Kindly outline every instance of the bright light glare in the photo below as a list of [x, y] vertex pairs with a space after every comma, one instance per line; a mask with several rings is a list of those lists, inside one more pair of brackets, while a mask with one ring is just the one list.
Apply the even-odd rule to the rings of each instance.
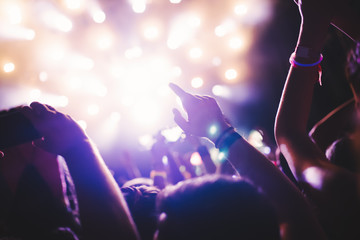
[[230, 89], [226, 86], [218, 85], [214, 85], [212, 89], [212, 93], [216, 96], [218, 96], [222, 97], [227, 98], [231, 97], [231, 93]]
[[172, 74], [170, 74], [174, 77], [180, 77], [182, 73], [182, 69], [178, 66], [174, 67], [173, 67], [171, 71]]
[[119, 122], [121, 119], [121, 114], [118, 112], [112, 112], [110, 116], [111, 121], [114, 122]]
[[3, 66], [3, 69], [5, 73], [9, 73], [14, 71], [15, 70], [15, 66], [14, 63], [10, 62], [7, 62], [9, 63], [5, 63]]
[[43, 71], [39, 73], [39, 80], [42, 82], [44, 82], [48, 80], [48, 73], [44, 71]]
[[213, 125], [209, 128], [209, 132], [210, 136], [214, 136], [217, 132], [218, 130], [217, 126]]
[[69, 19], [65, 16], [55, 11], [48, 11], [44, 13], [42, 17], [44, 24], [51, 28], [56, 29], [60, 31], [67, 32], [71, 31], [73, 26], [71, 20]]
[[92, 104], [88, 106], [87, 109], [87, 113], [92, 116], [97, 115], [99, 113], [100, 109], [98, 105], [96, 104]]
[[139, 143], [147, 149], [151, 149], [151, 148], [155, 141], [153, 137], [152, 136], [148, 134], [149, 135], [144, 135], [139, 137], [138, 139]]
[[215, 35], [219, 37], [222, 37], [236, 30], [236, 25], [233, 20], [228, 19], [228, 20], [225, 21], [220, 25], [215, 28]]
[[135, 121], [143, 126], [150, 126], [157, 122], [159, 119], [160, 112], [158, 106], [155, 102], [150, 99], [142, 99], [134, 105], [132, 111], [132, 115]]
[[12, 3], [8, 1], [9, 2], [5, 2], [1, 7], [2, 9], [2, 13], [5, 14], [5, 19], [2, 19], [9, 23], [13, 25], [20, 24], [22, 21], [22, 12], [20, 7], [14, 3]]
[[190, 163], [194, 166], [198, 166], [202, 164], [202, 160], [200, 154], [198, 152], [194, 152], [194, 154], [193, 152], [190, 159]]
[[237, 78], [238, 74], [236, 70], [234, 69], [230, 69], [226, 70], [225, 74], [225, 78], [228, 80], [235, 80]]
[[71, 10], [78, 10], [84, 7], [85, 1], [86, 0], [64, 0], [64, 3], [67, 8]]
[[102, 10], [98, 9], [99, 10], [93, 11], [92, 16], [92, 17], [94, 21], [94, 22], [99, 23], [103, 23], [106, 19], [106, 15]]
[[183, 131], [182, 130], [180, 127], [177, 126], [172, 128], [162, 130], [161, 133], [165, 138], [166, 140], [170, 142], [174, 142], [178, 140], [180, 138]]
[[199, 88], [203, 86], [204, 82], [202, 78], [200, 77], [196, 77], [192, 79], [191, 84], [193, 88]]
[[170, 3], [176, 4], [181, 3], [182, 0], [170, 0]]
[[203, 52], [201, 48], [195, 47], [191, 49], [190, 48], [189, 55], [190, 57], [194, 59], [196, 59], [200, 58], [203, 54]]
[[248, 140], [249, 143], [256, 148], [259, 148], [264, 146], [263, 142], [263, 138], [262, 134], [258, 131], [256, 130], [252, 130], [249, 135]]
[[230, 39], [229, 42], [229, 47], [233, 49], [240, 49], [243, 45], [243, 40], [241, 38], [237, 37], [234, 37]]
[[201, 18], [196, 15], [190, 14], [185, 14], [176, 18], [173, 23], [170, 29], [171, 29], [167, 42], [167, 46], [171, 49], [176, 49], [191, 39], [195, 33], [197, 29], [201, 24]]
[[245, 15], [248, 11], [248, 6], [244, 4], [239, 4], [234, 7], [234, 11], [236, 15]]
[[132, 7], [133, 11], [136, 13], [141, 13], [145, 12], [146, 8], [146, 0], [130, 0]]
[[125, 57], [129, 59], [133, 59], [137, 58], [141, 56], [143, 51], [142, 50], [140, 47], [132, 47], [134, 48], [127, 49], [125, 52]]
[[41, 96], [41, 94], [42, 94], [40, 89], [32, 89], [30, 92], [30, 97], [31, 101], [39, 101]]
[[153, 40], [158, 38], [159, 34], [159, 30], [158, 27], [154, 26], [151, 26], [147, 27], [144, 31], [144, 37], [149, 40]]

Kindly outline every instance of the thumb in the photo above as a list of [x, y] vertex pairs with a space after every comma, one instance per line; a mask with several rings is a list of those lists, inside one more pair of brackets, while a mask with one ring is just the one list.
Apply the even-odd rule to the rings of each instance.
[[189, 122], [188, 122], [184, 119], [179, 111], [180, 110], [174, 109], [173, 108], [174, 120], [179, 127], [185, 132], [190, 133], [190, 127]]

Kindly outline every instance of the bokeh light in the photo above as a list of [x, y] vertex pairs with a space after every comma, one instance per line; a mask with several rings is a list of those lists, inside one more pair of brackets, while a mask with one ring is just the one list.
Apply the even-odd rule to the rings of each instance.
[[136, 148], [148, 149], [154, 142], [154, 135], [160, 131], [169, 143], [178, 141], [182, 133], [181, 129], [175, 126], [171, 110], [175, 107], [181, 108], [181, 101], [168, 87], [169, 82], [174, 82], [190, 92], [196, 94], [214, 95], [217, 99], [227, 100], [226, 104], [246, 104], [254, 93], [248, 86], [252, 80], [249, 76], [258, 69], [251, 67], [247, 68], [242, 66], [252, 57], [257, 59], [262, 57], [248, 55], [263, 28], [259, 27], [267, 21], [271, 15], [272, 0], [218, 0], [211, 3], [205, 0], [195, 1], [170, 0], [166, 1], [138, 0], [117, 1], [77, 0], [46, 1], [40, 0], [2, 0], [0, 4], [0, 30], [1, 50], [0, 63], [2, 67], [0, 82], [0, 107], [5, 108], [34, 101], [40, 101], [54, 106], [76, 118], [82, 120], [78, 122], [100, 146], [110, 147], [110, 141]]

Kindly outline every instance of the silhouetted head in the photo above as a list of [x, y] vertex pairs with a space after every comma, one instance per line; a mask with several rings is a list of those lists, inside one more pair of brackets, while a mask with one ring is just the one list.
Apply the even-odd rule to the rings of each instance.
[[154, 234], [156, 230], [157, 221], [156, 206], [156, 197], [160, 191], [157, 187], [142, 185], [144, 186], [132, 186], [120, 188], [125, 198], [129, 208], [131, 214], [136, 225], [142, 240], [152, 240]]
[[259, 192], [254, 186], [243, 180], [236, 180], [230, 177], [212, 175], [184, 181], [174, 186], [168, 187], [161, 192], [158, 197], [158, 209], [160, 213], [158, 230], [156, 240], [180, 240], [204, 239], [208, 240], [223, 239], [229, 240], [236, 239], [280, 239], [278, 222], [273, 207], [269, 204], [264, 195]]

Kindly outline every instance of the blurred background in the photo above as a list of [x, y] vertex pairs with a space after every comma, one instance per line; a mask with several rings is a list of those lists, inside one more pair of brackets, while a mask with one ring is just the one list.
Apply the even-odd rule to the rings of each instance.
[[[47, 103], [74, 117], [96, 143], [109, 166], [114, 169], [121, 168], [122, 159], [133, 158], [138, 162], [140, 170], [146, 171], [148, 153], [158, 134], [163, 135], [168, 143], [181, 140], [181, 130], [173, 123], [171, 108], [181, 108], [179, 101], [167, 86], [172, 81], [191, 93], [211, 95], [217, 99], [224, 112], [241, 133], [266, 154], [274, 153], [273, 125], [278, 103], [289, 66], [288, 60], [295, 47], [300, 20], [296, 5], [290, 0], [93, 0], [0, 0], [0, 108], [4, 109], [36, 101]], [[309, 124], [311, 126], [333, 108], [352, 96], [344, 78], [346, 51], [352, 43], [332, 27], [323, 53], [325, 58], [323, 65], [323, 87], [317, 87], [312, 114]]]

